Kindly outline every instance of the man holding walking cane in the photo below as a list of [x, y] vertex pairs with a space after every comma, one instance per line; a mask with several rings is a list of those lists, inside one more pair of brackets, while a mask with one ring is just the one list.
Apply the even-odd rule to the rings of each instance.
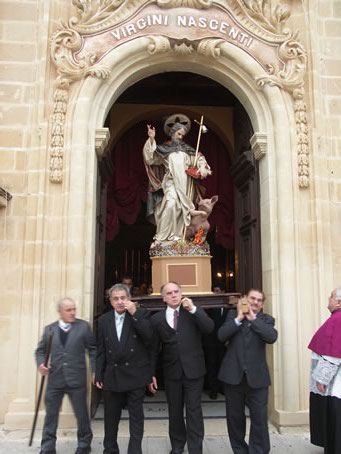
[[[48, 377], [47, 387], [45, 397], [45, 404], [46, 414], [44, 423], [40, 454], [56, 454], [56, 435], [59, 413], [63, 398], [66, 393], [69, 397], [77, 420], [78, 429], [77, 433], [78, 443], [76, 454], [88, 454], [91, 450], [90, 446], [92, 438], [89, 416], [86, 399], [87, 395], [86, 349], [89, 354], [92, 372], [94, 373], [96, 352], [95, 341], [90, 326], [86, 321], [76, 318], [76, 304], [71, 298], [65, 297], [58, 302], [57, 307], [60, 316], [59, 320], [45, 327], [43, 335], [35, 352], [38, 369], [41, 375]], [[50, 362], [45, 366], [47, 347], [52, 335]]]

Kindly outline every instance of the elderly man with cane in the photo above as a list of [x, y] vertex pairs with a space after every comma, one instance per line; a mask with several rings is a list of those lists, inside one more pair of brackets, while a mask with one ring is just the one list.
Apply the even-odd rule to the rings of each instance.
[[[96, 352], [95, 341], [90, 326], [86, 321], [76, 318], [76, 304], [71, 298], [65, 297], [58, 302], [57, 308], [60, 316], [59, 320], [46, 327], [36, 350], [36, 359], [39, 372], [44, 376], [48, 376], [48, 380], [45, 398], [45, 404], [46, 414], [44, 423], [40, 454], [56, 454], [56, 435], [59, 413], [63, 398], [66, 393], [69, 397], [77, 420], [78, 432], [77, 430], [78, 445], [75, 454], [88, 454], [91, 450], [90, 446], [92, 438], [89, 416], [86, 399], [87, 393], [86, 350], [90, 356], [91, 368], [94, 373]], [[50, 339], [51, 355], [49, 362], [45, 366], [46, 355]]]

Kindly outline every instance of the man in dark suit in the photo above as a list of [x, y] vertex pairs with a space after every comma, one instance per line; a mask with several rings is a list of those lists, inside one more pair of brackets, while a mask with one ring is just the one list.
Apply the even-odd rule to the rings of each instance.
[[[58, 311], [61, 319], [46, 327], [36, 350], [36, 359], [39, 372], [43, 375], [48, 375], [48, 382], [45, 397], [45, 406], [46, 412], [41, 445], [41, 454], [55, 454], [56, 434], [59, 413], [64, 393], [69, 396], [77, 420], [78, 430], [77, 434], [78, 440], [77, 454], [89, 454], [92, 436], [87, 405], [87, 374], [85, 354], [87, 349], [89, 354], [92, 369], [94, 372], [96, 350], [95, 341], [88, 323], [76, 318], [76, 304], [71, 298], [62, 298], [58, 304]], [[51, 355], [48, 367], [44, 366], [46, 351], [50, 334], [52, 334]]]
[[[262, 312], [265, 297], [263, 292], [257, 289], [250, 289], [245, 298], [238, 301], [237, 310], [230, 310], [225, 322], [218, 332], [218, 337], [221, 342], [227, 343], [225, 355], [220, 370], [218, 378], [224, 383], [225, 393], [227, 422], [229, 437], [232, 449], [235, 454], [266, 454], [270, 452], [270, 445], [267, 415], [268, 389], [270, 382], [270, 377], [266, 359], [266, 344], [273, 344], [277, 338], [277, 332], [274, 326], [274, 318]], [[249, 445], [245, 441], [246, 422], [245, 413], [245, 406], [246, 400], [250, 411], [251, 426], [250, 430]]]
[[151, 367], [148, 350], [153, 334], [148, 312], [142, 308], [137, 308], [136, 304], [130, 300], [130, 293], [128, 287], [123, 284], [116, 284], [109, 291], [112, 310], [102, 315], [98, 322], [98, 345], [96, 365], [96, 385], [99, 389], [103, 389], [104, 397], [104, 454], [119, 454], [119, 448], [117, 442], [117, 437], [122, 408], [126, 402], [129, 413], [129, 421], [130, 437], [128, 449], [128, 454], [142, 454], [142, 441], [144, 426], [143, 402], [146, 386], [151, 382]]
[[[176, 283], [171, 282], [164, 285], [161, 290], [162, 298], [168, 307], [152, 316], [152, 323], [155, 334], [155, 339], [153, 351], [153, 365], [155, 370], [156, 359], [161, 345], [163, 352], [163, 364], [165, 387], [169, 413], [169, 435], [172, 448], [171, 454], [181, 454], [187, 441], [189, 454], [201, 454], [204, 435], [204, 428], [201, 404], [201, 397], [205, 372], [205, 362], [201, 339], [202, 334], [206, 334], [213, 330], [214, 324], [203, 309], [196, 307], [190, 298], [183, 298], [180, 286]], [[154, 378], [149, 388], [151, 392], [156, 392], [157, 386], [156, 378]], [[184, 401], [186, 405], [186, 425], [184, 419]]]

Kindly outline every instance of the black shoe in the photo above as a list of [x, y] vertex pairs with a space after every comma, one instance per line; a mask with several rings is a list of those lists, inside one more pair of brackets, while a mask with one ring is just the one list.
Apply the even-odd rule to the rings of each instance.
[[91, 451], [91, 447], [86, 447], [82, 448], [78, 447], [75, 452], [75, 454], [89, 454]]
[[217, 392], [213, 391], [212, 390], [209, 394], [209, 398], [212, 400], [216, 400], [218, 397], [218, 396]]
[[56, 450], [42, 450], [38, 453], [41, 454], [56, 454]]
[[183, 453], [183, 449], [179, 449], [175, 450], [171, 450], [169, 454], [181, 454]]

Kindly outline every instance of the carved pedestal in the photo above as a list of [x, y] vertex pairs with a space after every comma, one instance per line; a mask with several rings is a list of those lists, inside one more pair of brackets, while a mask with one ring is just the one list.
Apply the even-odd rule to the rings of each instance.
[[152, 284], [154, 291], [153, 295], [159, 295], [161, 286], [167, 282], [174, 281], [181, 285], [184, 294], [212, 294], [211, 287], [211, 256], [170, 256], [152, 257]]

